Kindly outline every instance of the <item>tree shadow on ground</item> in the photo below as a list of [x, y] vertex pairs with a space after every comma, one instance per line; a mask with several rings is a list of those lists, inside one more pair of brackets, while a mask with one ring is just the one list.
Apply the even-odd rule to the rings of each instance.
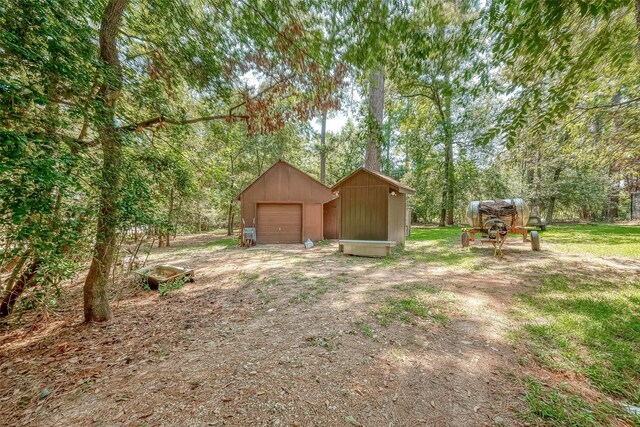
[[[259, 247], [248, 250], [199, 241], [191, 252], [156, 251], [149, 262], [190, 263], [196, 270], [196, 281], [165, 296], [137, 291], [114, 306], [115, 320], [105, 325], [81, 325], [80, 286], [73, 287], [75, 298], [65, 320], [23, 335], [15, 330], [1, 341], [0, 416], [10, 423], [37, 423], [41, 425], [107, 425], [111, 423], [180, 425], [206, 423], [217, 425], [341, 425], [356, 422], [366, 425], [465, 425], [518, 424], [517, 412], [526, 411], [522, 385], [512, 379], [518, 368], [517, 355], [505, 337], [509, 322], [506, 316], [516, 294], [539, 286], [539, 281], [527, 281], [520, 270], [535, 266], [538, 278], [551, 274], [540, 265], [555, 262], [556, 253], [512, 249], [503, 259], [494, 259], [491, 250], [459, 250], [464, 259], [476, 259], [490, 267], [477, 271], [456, 268], [458, 263], [421, 257], [419, 242], [411, 242], [402, 255], [388, 263], [375, 259], [346, 257], [338, 253], [334, 244], [305, 250], [300, 247]], [[393, 304], [385, 321], [378, 316], [393, 301], [416, 301], [423, 305]], [[433, 251], [456, 254], [457, 248], [447, 247]], [[446, 323], [438, 320], [435, 314], [447, 317]], [[45, 387], [52, 393], [40, 399]]]

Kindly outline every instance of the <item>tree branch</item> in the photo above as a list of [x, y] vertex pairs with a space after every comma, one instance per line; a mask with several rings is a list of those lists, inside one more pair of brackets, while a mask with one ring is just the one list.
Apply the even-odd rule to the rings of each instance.
[[640, 97], [638, 97], [626, 101], [615, 103], [600, 105], [593, 106], [589, 107], [582, 107], [578, 106], [574, 108], [584, 111], [588, 111], [596, 109], [607, 108], [614, 108], [634, 103], [639, 102], [640, 102]]
[[179, 120], [168, 118], [162, 115], [140, 122], [119, 128], [120, 130], [133, 131], [146, 128], [156, 124], [165, 123], [163, 124], [181, 125], [194, 124], [194, 123], [218, 120], [233, 119], [249, 120], [249, 115], [236, 115], [228, 114], [226, 115], [222, 115], [206, 116], [190, 119]]
[[408, 98], [421, 97], [425, 97], [435, 102], [435, 100], [432, 95], [430, 95], [426, 93], [412, 93], [414, 94], [403, 95], [405, 94], [400, 94], [401, 97]]
[[[254, 96], [253, 95], [252, 99], [255, 99], [272, 90], [276, 87], [283, 83], [287, 82], [289, 80], [294, 77], [295, 73], [294, 75], [286, 76], [271, 85], [260, 91]], [[229, 109], [230, 116], [232, 112], [238, 108], [245, 105], [247, 101], [243, 101], [238, 104], [234, 106]]]

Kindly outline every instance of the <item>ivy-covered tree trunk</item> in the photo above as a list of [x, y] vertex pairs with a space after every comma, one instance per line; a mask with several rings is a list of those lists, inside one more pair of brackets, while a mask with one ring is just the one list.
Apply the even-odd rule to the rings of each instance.
[[381, 167], [380, 160], [380, 150], [382, 138], [382, 133], [384, 110], [384, 75], [382, 71], [376, 70], [371, 73], [370, 80], [370, 89], [368, 107], [368, 125], [369, 129], [367, 145], [366, 149], [365, 166], [369, 169], [376, 171], [380, 171]]
[[129, 0], [110, 0], [104, 11], [99, 34], [100, 58], [105, 66], [106, 72], [98, 93], [99, 107], [96, 114], [96, 123], [103, 154], [102, 180], [100, 192], [100, 208], [97, 225], [95, 246], [92, 261], [84, 285], [84, 317], [86, 322], [109, 320], [112, 315], [107, 296], [107, 285], [115, 251], [118, 216], [118, 195], [120, 188], [120, 169], [122, 160], [121, 135], [115, 124], [115, 107], [122, 85], [122, 72], [118, 55], [116, 40], [125, 7]]

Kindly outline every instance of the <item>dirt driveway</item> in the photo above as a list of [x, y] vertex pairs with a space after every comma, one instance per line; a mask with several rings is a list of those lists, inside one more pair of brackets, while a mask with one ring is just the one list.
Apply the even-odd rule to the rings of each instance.
[[0, 417], [3, 425], [76, 426], [423, 426], [524, 425], [518, 414], [527, 411], [521, 381], [520, 350], [510, 343], [509, 335], [514, 325], [509, 313], [517, 295], [538, 286], [540, 276], [556, 269], [591, 269], [594, 274], [614, 274], [621, 269], [638, 272], [639, 266], [610, 259], [585, 262], [581, 255], [560, 253], [549, 249], [533, 254], [525, 244], [512, 244], [503, 260], [493, 258], [489, 249], [475, 249], [467, 253], [453, 245], [442, 253], [433, 242], [409, 242], [404, 253], [382, 260], [341, 256], [335, 243], [306, 250], [301, 245], [263, 246], [247, 250], [215, 244], [223, 236], [201, 235], [176, 240], [177, 247], [154, 251], [148, 261], [195, 267], [196, 281], [163, 297], [126, 283], [114, 291], [114, 320], [104, 325], [86, 326], [81, 323], [80, 283], [70, 286], [64, 307], [55, 316], [32, 327], [15, 327], [0, 337]]

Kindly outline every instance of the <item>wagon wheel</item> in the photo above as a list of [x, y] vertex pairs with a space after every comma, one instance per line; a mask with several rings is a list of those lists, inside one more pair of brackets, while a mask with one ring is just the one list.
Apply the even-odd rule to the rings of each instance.
[[462, 247], [468, 247], [470, 243], [470, 238], [469, 234], [466, 230], [462, 232], [461, 237], [461, 241]]
[[537, 231], [531, 231], [531, 236], [530, 234], [531, 240], [531, 246], [533, 251], [540, 251], [540, 239], [539, 235]]

